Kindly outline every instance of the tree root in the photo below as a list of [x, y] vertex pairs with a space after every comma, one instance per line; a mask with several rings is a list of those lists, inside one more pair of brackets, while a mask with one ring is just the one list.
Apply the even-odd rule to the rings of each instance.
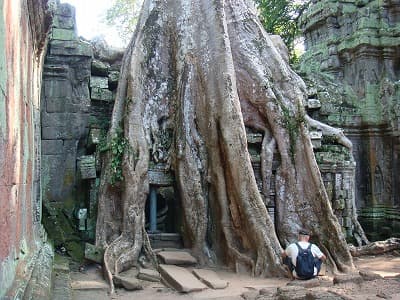
[[372, 242], [367, 245], [356, 247], [352, 245], [349, 245], [349, 248], [350, 252], [353, 257], [357, 257], [367, 255], [377, 255], [389, 252], [395, 250], [400, 250], [400, 238], [390, 238], [384, 241], [380, 241]]

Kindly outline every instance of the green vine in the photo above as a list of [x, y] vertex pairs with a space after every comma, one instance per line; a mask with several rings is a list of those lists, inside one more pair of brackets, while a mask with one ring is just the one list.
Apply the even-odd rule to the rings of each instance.
[[100, 143], [99, 148], [100, 152], [111, 151], [111, 164], [110, 162], [111, 171], [110, 184], [115, 185], [119, 182], [124, 180], [122, 169], [122, 165], [123, 155], [128, 145], [128, 140], [124, 137], [122, 128], [119, 128], [116, 133], [111, 139], [108, 143]]
[[299, 129], [301, 125], [301, 124], [305, 122], [304, 115], [303, 117], [300, 113], [300, 109], [298, 109], [296, 115], [293, 116], [290, 112], [288, 108], [282, 105], [281, 107], [283, 114], [283, 120], [285, 128], [287, 129], [289, 133], [290, 145], [290, 150], [289, 150], [291, 155], [292, 161], [294, 164], [295, 152], [295, 147], [299, 133]]

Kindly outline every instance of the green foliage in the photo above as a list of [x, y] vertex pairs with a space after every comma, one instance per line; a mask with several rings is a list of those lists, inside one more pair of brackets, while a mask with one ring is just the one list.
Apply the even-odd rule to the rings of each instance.
[[283, 117], [284, 127], [288, 130], [290, 142], [290, 152], [293, 163], [294, 163], [296, 147], [297, 140], [300, 133], [300, 126], [305, 123], [305, 121], [304, 117], [300, 112], [300, 108], [297, 108], [297, 111], [294, 116], [289, 110], [289, 109], [284, 106], [281, 106]]
[[289, 50], [292, 61], [298, 59], [296, 54], [294, 51], [294, 44], [295, 40], [300, 34], [298, 23], [298, 20], [302, 13], [307, 7], [310, 1], [275, 0], [255, 0], [258, 6], [260, 19], [265, 29], [269, 33], [280, 35], [287, 46]]
[[114, 185], [124, 180], [122, 169], [122, 162], [124, 153], [128, 146], [128, 142], [126, 138], [125, 138], [123, 134], [123, 130], [120, 128], [117, 132], [111, 139], [108, 143], [103, 140], [99, 143], [99, 152], [111, 151], [111, 171], [110, 184]]
[[119, 31], [119, 35], [122, 40], [127, 45], [134, 31], [137, 22], [139, 11], [139, 6], [142, 1], [138, 0], [113, 0], [113, 5], [107, 10], [105, 18], [107, 25], [117, 27]]

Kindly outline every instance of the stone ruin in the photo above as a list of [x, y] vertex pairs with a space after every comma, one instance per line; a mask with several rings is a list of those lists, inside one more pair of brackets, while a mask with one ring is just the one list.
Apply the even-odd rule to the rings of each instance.
[[[66, 252], [77, 259], [82, 259], [83, 255], [93, 258], [95, 252], [101, 253], [93, 247], [96, 222], [97, 192], [99, 182], [100, 166], [99, 151], [108, 129], [123, 51], [110, 48], [100, 39], [88, 41], [77, 38], [74, 8], [67, 4], [59, 4], [55, 10], [43, 75], [43, 89], [41, 105], [42, 123], [42, 187], [44, 214], [43, 222], [50, 235], [54, 239], [57, 250]], [[318, 128], [314, 128], [310, 132], [318, 163], [336, 215], [348, 237], [352, 236], [353, 231], [351, 219], [354, 214], [355, 185], [354, 178], [356, 167], [353, 157], [346, 148], [324, 138]], [[179, 202], [175, 197], [174, 177], [166, 169], [162, 153], [168, 151], [168, 132], [166, 128], [164, 147], [154, 152], [152, 162], [149, 169], [150, 193], [146, 211], [148, 221], [146, 226], [153, 244], [167, 246], [179, 246], [181, 242], [179, 232], [181, 222]], [[255, 176], [266, 206], [273, 220], [275, 219], [275, 195], [273, 186], [270, 195], [265, 195], [262, 181], [260, 156], [262, 135], [248, 130], [247, 137]], [[316, 97], [318, 93], [311, 87], [309, 100], [305, 105], [309, 114], [314, 117], [320, 115], [323, 110], [322, 99]], [[86, 253], [84, 253], [82, 240], [86, 242]], [[272, 166], [276, 169], [277, 161]], [[271, 184], [275, 181], [272, 175]]]
[[[399, 160], [400, 147], [399, 132], [400, 127], [399, 86], [400, 79], [399, 40], [400, 3], [396, 1], [336, 1], [326, 0], [313, 2], [302, 23], [307, 51], [303, 58], [300, 70], [308, 86], [309, 99], [305, 105], [309, 115], [325, 123], [342, 128], [353, 143], [353, 153], [321, 134], [320, 128], [311, 128], [310, 133], [317, 160], [335, 213], [347, 236], [352, 235], [351, 218], [356, 208], [367, 233], [372, 240], [398, 235], [400, 231]], [[123, 50], [109, 48], [101, 39], [86, 41], [77, 36], [74, 7], [50, 0], [53, 19], [43, 68], [41, 100], [37, 95], [21, 96], [21, 103], [32, 110], [32, 120], [24, 126], [34, 135], [24, 138], [25, 158], [19, 168], [27, 170], [26, 180], [19, 186], [1, 183], [2, 195], [15, 195], [16, 202], [32, 208], [33, 234], [26, 230], [14, 250], [8, 251], [8, 242], [1, 246], [0, 268], [12, 275], [0, 273], [0, 288], [23, 290], [21, 282], [13, 283], [16, 268], [12, 261], [31, 261], [39, 257], [43, 257], [42, 268], [50, 267], [48, 260], [52, 256], [50, 248], [31, 246], [47, 239], [40, 223], [41, 219], [57, 250], [78, 260], [85, 256], [95, 261], [101, 261], [101, 252], [93, 246], [96, 222], [97, 192], [101, 167], [99, 155], [109, 124]], [[162, 160], [150, 166], [149, 172], [151, 189], [148, 212], [149, 228], [153, 244], [168, 246], [179, 246], [179, 201], [174, 200], [175, 195], [173, 174], [166, 172]], [[248, 130], [247, 138], [256, 179], [271, 217], [275, 219], [275, 194], [264, 195], [260, 170], [261, 135]], [[37, 56], [36, 67], [40, 67], [40, 52], [46, 25], [48, 15], [36, 13], [35, 41], [27, 41], [33, 43], [31, 56]], [[44, 282], [48, 272], [30, 266], [27, 270], [40, 275]], [[3, 142], [3, 132], [0, 131], [0, 145], [6, 149], [16, 149]], [[49, 293], [44, 285], [32, 294]], [[0, 129], [5, 128], [3, 115], [0, 113]], [[29, 216], [17, 215], [27, 225]], [[31, 165], [41, 173], [30, 174]], [[32, 89], [37, 81], [35, 77], [25, 81], [31, 81]], [[5, 161], [7, 151], [1, 153], [1, 161]], [[33, 191], [24, 190], [29, 184]], [[8, 212], [8, 208], [1, 206], [3, 212]], [[28, 7], [36, 12], [38, 7]], [[23, 10], [21, 16], [28, 15]], [[21, 52], [31, 50], [22, 48]], [[34, 6], [34, 0], [28, 3]], [[41, 149], [33, 145], [41, 145]]]
[[[321, 164], [327, 185], [328, 193], [332, 193], [333, 207], [343, 207], [342, 199], [354, 199], [362, 225], [371, 240], [384, 239], [390, 236], [398, 236], [400, 231], [400, 198], [399, 194], [400, 180], [399, 174], [400, 170], [399, 149], [400, 109], [400, 44], [399, 39], [400, 1], [377, 1], [373, 0], [355, 1], [338, 1], [324, 0], [312, 2], [306, 14], [302, 17], [301, 24], [304, 35], [306, 52], [302, 58], [300, 72], [309, 87], [309, 103], [308, 107], [312, 117], [332, 126], [342, 128], [347, 137], [352, 141], [355, 165], [342, 166], [333, 162], [326, 164], [324, 160], [333, 155], [340, 154], [336, 146], [324, 154], [317, 150], [317, 159]], [[347, 189], [349, 183], [347, 179], [351, 172], [355, 173], [355, 185], [353, 191]], [[333, 169], [338, 168], [346, 171], [340, 175], [325, 171], [329, 164]], [[346, 224], [346, 209], [342, 210], [344, 225]], [[336, 188], [337, 180], [343, 180], [340, 188]]]

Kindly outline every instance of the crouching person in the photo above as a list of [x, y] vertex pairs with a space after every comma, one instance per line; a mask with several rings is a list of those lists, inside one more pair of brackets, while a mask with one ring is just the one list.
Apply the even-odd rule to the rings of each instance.
[[326, 256], [322, 253], [318, 246], [314, 245], [309, 242], [310, 236], [307, 230], [302, 229], [299, 232], [298, 242], [290, 244], [282, 253], [283, 263], [287, 266], [289, 275], [291, 279], [309, 279], [313, 278], [319, 274], [321, 267], [323, 261], [326, 260]]

